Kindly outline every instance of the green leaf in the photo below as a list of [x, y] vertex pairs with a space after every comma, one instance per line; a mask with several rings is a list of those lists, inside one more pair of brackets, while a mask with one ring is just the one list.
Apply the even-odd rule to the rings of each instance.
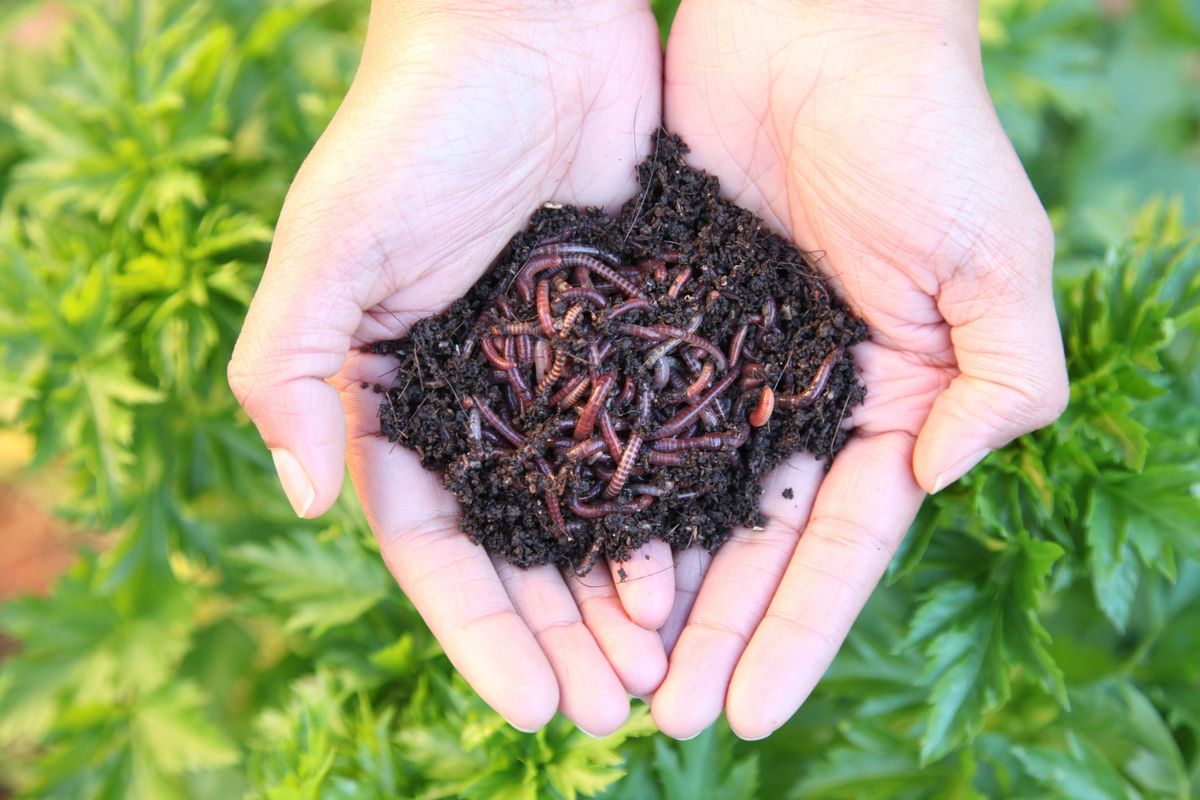
[[305, 532], [298, 532], [289, 537], [276, 539], [266, 544], [247, 544], [234, 549], [233, 554], [246, 571], [247, 580], [267, 599], [277, 604], [286, 614], [286, 629], [293, 632], [307, 632], [317, 638], [334, 627], [354, 622], [373, 608], [393, 591], [393, 585], [377, 555], [364, 549], [348, 536], [321, 537]]
[[1079, 736], [1069, 734], [1067, 752], [1046, 747], [1016, 747], [1013, 752], [1030, 775], [1041, 785], [1055, 794], [1051, 796], [1067, 798], [1096, 798], [1100, 800], [1132, 800], [1136, 796], [1113, 767], [1094, 746]]
[[99, 591], [99, 576], [92, 563], [81, 565], [60, 583], [52, 601], [28, 598], [0, 608], [0, 627], [22, 642], [23, 651], [0, 666], [7, 688], [0, 700], [0, 741], [34, 740], [52, 730], [65, 710], [117, 705], [157, 692], [173, 675], [188, 646], [194, 625], [192, 614], [194, 599], [187, 588], [170, 584], [150, 591], [143, 587], [130, 587], [111, 595]]
[[231, 765], [238, 760], [238, 752], [229, 739], [206, 718], [206, 701], [200, 689], [192, 683], [176, 682], [166, 687], [160, 692], [144, 700], [131, 714], [131, 735], [134, 748], [144, 753], [158, 769], [170, 776], [186, 771]]
[[1124, 630], [1129, 617], [1141, 572], [1139, 563], [1128, 539], [1127, 527], [1119, 524], [1116, 510], [1102, 491], [1096, 491], [1092, 497], [1092, 503], [1086, 518], [1089, 532], [1089, 561], [1097, 604], [1117, 630]]
[[698, 797], [735, 800], [753, 796], [757, 787], [758, 762], [756, 757], [734, 760], [731, 753], [733, 742], [724, 723], [719, 722], [689, 741], [670, 745], [661, 738], [654, 739], [655, 767], [664, 800], [687, 800]]
[[945, 759], [932, 764], [922, 765], [910, 739], [876, 723], [853, 722], [847, 729], [847, 741], [829, 750], [795, 785], [788, 794], [789, 800], [838, 800], [851, 797], [861, 800], [892, 800], [915, 797], [973, 798], [979, 796], [969, 787], [975, 766], [970, 758]]
[[1011, 695], [1010, 670], [1018, 665], [1064, 704], [1066, 697], [1061, 674], [1047, 649], [1050, 637], [1036, 615], [1040, 596], [1044, 592], [1051, 568], [1064, 552], [1058, 545], [1021, 535], [1009, 543], [992, 568], [992, 585], [986, 590], [965, 581], [943, 581], [928, 592], [914, 616], [900, 649], [922, 646], [927, 659], [924, 680], [932, 685], [929, 701], [930, 708], [919, 751], [923, 763], [934, 762], [979, 732], [986, 717], [1007, 703]]

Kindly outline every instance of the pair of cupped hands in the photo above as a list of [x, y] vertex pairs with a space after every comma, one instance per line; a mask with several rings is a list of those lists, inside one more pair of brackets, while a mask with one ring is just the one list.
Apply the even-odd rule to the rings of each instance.
[[[519, 730], [535, 731], [559, 710], [590, 735], [608, 735], [627, 718], [631, 695], [647, 699], [659, 729], [679, 739], [697, 735], [724, 711], [734, 732], [747, 739], [763, 738], [788, 720], [814, 688], [880, 578], [926, 493], [941, 490], [1006, 441], [1054, 420], [1067, 402], [1067, 382], [1051, 287], [1053, 235], [1045, 214], [998, 120], [984, 85], [973, 0], [683, 0], [664, 53], [646, 0], [429, 2], [374, 0], [361, 66], [345, 101], [298, 174], [285, 202], [268, 264], [229, 367], [230, 384], [271, 450], [284, 489], [300, 517], [319, 516], [336, 500], [346, 463], [388, 566], [460, 672], [489, 704]], [[737, 530], [714, 557], [697, 548], [675, 554], [657, 539], [623, 563], [577, 578], [549, 565], [521, 571], [474, 545], [458, 530], [456, 502], [410, 452], [378, 437], [378, 397], [358, 385], [385, 380], [395, 361], [360, 351], [363, 344], [402, 337], [410, 324], [461, 297], [544, 201], [616, 208], [637, 190], [634, 172], [663, 120], [691, 146], [690, 162], [719, 177], [724, 195], [755, 212], [803, 250], [823, 253], [818, 263], [843, 297], [869, 324], [872, 338], [853, 350], [869, 395], [848, 422], [858, 429], [829, 471], [807, 454], [795, 455], [766, 480], [763, 531]]]

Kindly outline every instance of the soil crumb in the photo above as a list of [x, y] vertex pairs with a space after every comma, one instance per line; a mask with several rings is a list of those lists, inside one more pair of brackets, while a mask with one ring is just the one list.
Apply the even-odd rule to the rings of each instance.
[[417, 452], [425, 468], [437, 471], [462, 505], [462, 528], [475, 542], [522, 568], [552, 562], [585, 575], [601, 557], [619, 563], [653, 536], [680, 550], [694, 544], [715, 552], [735, 526], [760, 527], [765, 521], [758, 509], [762, 477], [789, 455], [804, 450], [829, 463], [851, 434], [842, 423], [866, 395], [849, 348], [867, 337], [867, 328], [835, 295], [810, 260], [750, 212], [720, 197], [717, 179], [684, 163], [686, 147], [677, 136], [660, 130], [653, 154], [637, 168], [641, 189], [614, 218], [598, 210], [548, 204], [537, 211], [473, 288], [441, 314], [416, 322], [405, 339], [369, 345], [369, 351], [394, 355], [399, 362], [392, 387], [381, 387], [380, 434]]

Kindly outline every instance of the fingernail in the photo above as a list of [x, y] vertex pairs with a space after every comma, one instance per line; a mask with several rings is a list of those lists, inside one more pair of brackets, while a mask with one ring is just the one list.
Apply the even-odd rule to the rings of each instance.
[[281, 448], [270, 450], [279, 479], [286, 495], [296, 514], [301, 517], [305, 517], [315, 500], [315, 489], [308, 475], [300, 463], [290, 451]]
[[938, 475], [935, 481], [932, 493], [936, 494], [963, 476], [993, 451], [986, 448], [969, 455]]
[[526, 729], [521, 727], [510, 720], [506, 717], [504, 717], [505, 721], [513, 728], [518, 731], [525, 734], [532, 734], [537, 732], [538, 728]]

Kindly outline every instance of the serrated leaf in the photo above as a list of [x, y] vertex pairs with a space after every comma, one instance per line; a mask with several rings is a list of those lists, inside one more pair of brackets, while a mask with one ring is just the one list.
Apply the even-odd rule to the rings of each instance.
[[1089, 561], [1097, 603], [1118, 630], [1124, 630], [1144, 565], [1173, 580], [1175, 576], [1175, 550], [1194, 558], [1200, 551], [1200, 538], [1195, 524], [1200, 517], [1200, 498], [1193, 493], [1193, 487], [1200, 483], [1200, 469], [1178, 464], [1152, 464], [1140, 475], [1107, 470], [1092, 488], [1086, 523]]
[[317, 638], [334, 627], [354, 622], [378, 604], [392, 589], [392, 584], [377, 555], [365, 550], [346, 535], [325, 539], [305, 532], [274, 540], [266, 544], [246, 544], [235, 549], [234, 555], [247, 571], [247, 579], [265, 596], [285, 609], [287, 630], [295, 632], [306, 631]]
[[670, 745], [662, 738], [655, 738], [655, 767], [664, 800], [687, 800], [698, 797], [735, 800], [753, 796], [757, 786], [757, 760], [754, 756], [739, 762], [731, 758], [732, 739], [723, 722], [718, 722], [691, 740]]
[[922, 763], [934, 762], [977, 734], [987, 716], [1006, 704], [1011, 694], [1010, 670], [1018, 665], [1062, 703], [1067, 702], [1061, 674], [1047, 650], [1049, 637], [1037, 616], [1040, 595], [1045, 589], [1051, 567], [1064, 552], [1058, 545], [1021, 535], [1010, 541], [993, 566], [991, 586], [985, 591], [966, 581], [944, 581], [928, 592], [914, 615], [901, 649], [922, 645], [927, 661], [924, 680], [932, 685], [925, 730], [921, 738], [920, 755]]
[[205, 700], [199, 688], [187, 682], [178, 682], [145, 700], [130, 714], [131, 736], [134, 749], [143, 751], [157, 769], [168, 775], [175, 775], [185, 771], [226, 766], [237, 762], [239, 755], [230, 740], [206, 718]]
[[1012, 750], [1026, 771], [1044, 787], [1054, 792], [1056, 796], [1068, 798], [1096, 798], [1100, 800], [1131, 800], [1135, 797], [1113, 767], [1095, 747], [1080, 737], [1070, 733], [1066, 752], [1045, 747], [1029, 747], [1019, 746]]
[[[893, 732], [878, 724], [856, 722], [847, 729], [847, 742], [839, 744], [824, 754], [788, 792], [788, 800], [840, 800], [852, 797], [858, 800], [893, 800], [900, 797], [974, 797], [974, 792], [961, 788], [964, 783], [969, 787], [975, 764], [969, 759], [949, 759], [922, 766], [909, 738]], [[959, 786], [957, 792], [950, 789]]]
[[170, 586], [151, 592], [136, 586], [112, 595], [100, 593], [98, 575], [89, 567], [62, 581], [53, 601], [29, 598], [0, 608], [0, 625], [24, 644], [24, 651], [1, 666], [9, 687], [0, 700], [0, 741], [35, 740], [49, 731], [63, 710], [75, 707], [105, 707], [155, 692], [171, 677], [188, 646], [194, 623], [191, 618], [192, 600], [185, 587]]

